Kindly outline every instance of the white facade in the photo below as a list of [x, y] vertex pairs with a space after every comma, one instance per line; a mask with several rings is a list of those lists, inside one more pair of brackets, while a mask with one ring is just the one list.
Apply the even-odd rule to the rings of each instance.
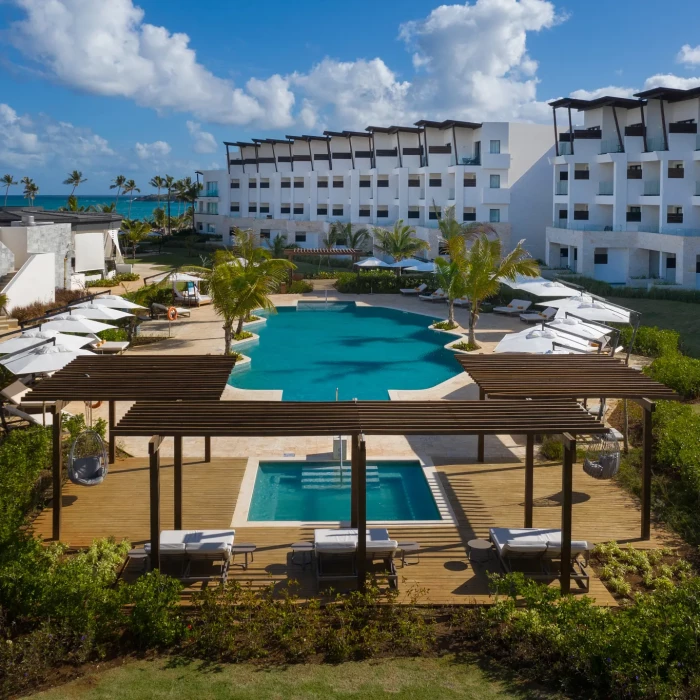
[[550, 158], [553, 152], [550, 126], [500, 122], [483, 123], [420, 121], [413, 127], [368, 127], [365, 132], [324, 132], [324, 136], [288, 136], [284, 140], [256, 139], [249, 143], [227, 143], [228, 169], [201, 172], [204, 189], [195, 209], [198, 232], [220, 234], [228, 244], [232, 227], [253, 229], [264, 239], [284, 235], [288, 242], [309, 248], [323, 247], [323, 238], [332, 222], [339, 221], [361, 227], [391, 227], [399, 218], [416, 229], [417, 235], [431, 243], [431, 256], [438, 255], [437, 218], [446, 207], [454, 206], [458, 220], [492, 223], [507, 247], [523, 238], [534, 257], [544, 257], [544, 229], [551, 215]]
[[567, 267], [581, 274], [612, 283], [642, 286], [661, 280], [687, 288], [700, 288], [700, 156], [697, 127], [700, 116], [700, 98], [697, 90], [674, 90], [659, 88], [637, 94], [638, 100], [607, 97], [589, 101], [566, 99], [551, 104], [555, 108], [577, 109], [583, 112], [584, 126], [559, 135], [558, 155], [553, 158], [553, 199], [552, 224], [546, 228], [546, 260], [551, 267]]

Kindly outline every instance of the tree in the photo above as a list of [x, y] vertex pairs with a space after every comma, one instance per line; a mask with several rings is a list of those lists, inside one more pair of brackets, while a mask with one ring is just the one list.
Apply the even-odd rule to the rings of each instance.
[[126, 182], [127, 178], [123, 175], [117, 175], [114, 179], [110, 185], [110, 189], [117, 189], [116, 199], [114, 203], [115, 207], [115, 211], [118, 205], [118, 201], [120, 193]]
[[[440, 234], [441, 241], [445, 244], [457, 237], [461, 237], [466, 241], [474, 240], [479, 233], [483, 232], [475, 227], [483, 224], [468, 224], [460, 222], [456, 219], [454, 206], [450, 206], [445, 208], [443, 215], [438, 221], [438, 227]], [[490, 226], [490, 231], [495, 232]], [[436, 209], [434, 202], [432, 206]]]
[[278, 259], [285, 259], [285, 251], [288, 246], [286, 237], [280, 234], [279, 233], [276, 237], [268, 242], [269, 249], [273, 258]]
[[245, 318], [258, 308], [274, 310], [274, 305], [270, 297], [285, 280], [289, 270], [296, 267], [287, 260], [273, 259], [269, 251], [256, 245], [255, 236], [249, 231], [236, 231], [237, 249], [235, 254], [230, 251], [216, 251], [212, 271], [206, 270], [209, 283], [209, 293], [214, 308], [223, 319], [225, 345], [224, 354], [231, 354], [231, 345], [234, 335], [234, 325], [237, 321], [236, 335], [241, 332]]
[[150, 180], [149, 185], [153, 188], [157, 189], [157, 208], [160, 209], [160, 195], [161, 189], [165, 188], [165, 181], [162, 176], [156, 175]]
[[133, 192], [140, 192], [140, 190], [133, 179], [129, 179], [123, 186], [123, 190], [122, 190], [125, 195], [130, 194], [128, 217], [130, 218], [131, 214], [131, 210], [133, 201]]
[[429, 244], [425, 241], [415, 236], [415, 228], [404, 224], [400, 218], [395, 224], [392, 230], [377, 228], [374, 229], [375, 242], [374, 243], [375, 247], [383, 253], [394, 258], [395, 261], [400, 261], [415, 256], [420, 252], [429, 249]]
[[164, 187], [165, 187], [167, 195], [167, 219], [168, 223], [167, 226], [168, 230], [167, 232], [169, 236], [172, 232], [171, 215], [171, 198], [174, 187], [175, 180], [174, 177], [166, 174], [164, 179], [165, 183]]
[[29, 202], [29, 204], [31, 207], [36, 196], [39, 192], [39, 188], [33, 180], [25, 175], [21, 181], [25, 186], [23, 193], [23, 195]]
[[368, 243], [371, 237], [368, 229], [363, 227], [353, 231], [352, 224], [348, 223], [334, 222], [329, 229], [335, 230], [336, 240], [337, 244], [345, 244], [349, 249], [360, 250]]
[[82, 177], [82, 171], [73, 170], [63, 182], [64, 185], [72, 186], [70, 197], [74, 197], [75, 189], [81, 184], [88, 180]]
[[94, 205], [94, 211], [105, 213], [114, 213], [116, 210], [116, 204], [114, 202], [107, 204], [102, 204]]
[[193, 181], [188, 177], [179, 182], [181, 186], [178, 192], [178, 199], [191, 205], [189, 209], [185, 212], [186, 217], [189, 213], [191, 217], [192, 229], [193, 233], [196, 232], [195, 223], [195, 205], [203, 187], [201, 183]]
[[87, 208], [84, 206], [79, 206], [77, 198], [73, 195], [69, 195], [67, 202], [67, 205], [58, 208], [59, 211], [78, 212], [93, 211], [93, 208]]
[[435, 259], [435, 271], [437, 282], [447, 296], [448, 306], [448, 321], [455, 324], [454, 311], [454, 301], [467, 293], [467, 280], [469, 269], [469, 259], [466, 246], [466, 240], [460, 234], [449, 239], [446, 245], [449, 261], [441, 257]]
[[536, 277], [539, 273], [539, 266], [523, 247], [524, 240], [519, 241], [515, 248], [503, 258], [501, 238], [489, 238], [486, 233], [480, 233], [466, 254], [468, 259], [465, 280], [465, 290], [471, 301], [469, 316], [469, 329], [468, 342], [476, 346], [475, 331], [479, 316], [480, 304], [484, 299], [497, 293], [500, 286], [500, 277], [514, 282], [517, 275]]
[[132, 258], [136, 259], [136, 246], [146, 238], [151, 231], [151, 226], [148, 222], [137, 220], [128, 220], [128, 219], [122, 222], [122, 229], [128, 242], [132, 247]]
[[[327, 234], [323, 239], [323, 247], [326, 249], [333, 249], [338, 242], [338, 234], [337, 229], [331, 226]], [[320, 274], [320, 272], [323, 256], [319, 256], [319, 265], [318, 270]], [[330, 268], [330, 256], [327, 256], [328, 265]]]
[[4, 206], [7, 206], [7, 201], [9, 189], [10, 187], [15, 186], [19, 183], [12, 178], [14, 177], [10, 174], [5, 174], [2, 178], [1, 182], [3, 186], [5, 186], [6, 190], [4, 204]]

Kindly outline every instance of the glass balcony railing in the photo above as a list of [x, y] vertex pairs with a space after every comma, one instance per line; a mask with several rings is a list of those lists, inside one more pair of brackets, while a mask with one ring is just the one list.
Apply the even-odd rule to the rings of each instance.
[[572, 155], [572, 144], [569, 142], [559, 142], [558, 147], [559, 155]]
[[643, 196], [660, 196], [660, 180], [643, 180]]
[[659, 136], [655, 137], [648, 137], [646, 140], [646, 151], [649, 152], [660, 151], [664, 151], [668, 150], [665, 140], [663, 136]]
[[557, 181], [555, 187], [555, 195], [568, 195], [568, 181]]
[[448, 199], [450, 200], [454, 200], [455, 198], [455, 190], [454, 188], [450, 188], [448, 194]]
[[700, 182], [698, 181], [696, 181], [695, 186], [695, 196], [700, 196]]
[[204, 192], [203, 196], [210, 197], [218, 197], [219, 193], [217, 188], [211, 188], [213, 189], [208, 189]]
[[613, 195], [613, 182], [611, 181], [609, 182], [599, 182], [598, 195]]
[[624, 151], [618, 139], [616, 138], [614, 139], [607, 139], [601, 140], [601, 144], [599, 153], [602, 154], [615, 153], [619, 153]]
[[475, 157], [461, 157], [461, 164], [464, 165], [479, 166], [481, 163], [481, 159], [479, 155]]

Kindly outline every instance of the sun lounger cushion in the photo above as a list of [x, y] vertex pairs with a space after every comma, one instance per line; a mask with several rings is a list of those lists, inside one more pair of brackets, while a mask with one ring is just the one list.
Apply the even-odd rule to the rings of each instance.
[[235, 530], [201, 530], [188, 533], [184, 538], [187, 553], [195, 555], [199, 553], [203, 554], [217, 552], [229, 552], [234, 543]]
[[[314, 534], [314, 547], [318, 553], [347, 553], [355, 551], [357, 547], [357, 528], [341, 528], [339, 529], [315, 529]], [[387, 528], [372, 528], [367, 530], [366, 551], [391, 551], [396, 549], [398, 545], [397, 541], [390, 539]]]
[[[541, 554], [557, 554], [561, 552], [561, 530], [553, 529], [523, 528], [518, 529], [508, 528], [490, 528], [491, 540], [501, 556], [516, 555], [526, 556], [530, 554], [534, 555]], [[572, 541], [572, 555], [583, 553], [589, 549], [587, 541]]]

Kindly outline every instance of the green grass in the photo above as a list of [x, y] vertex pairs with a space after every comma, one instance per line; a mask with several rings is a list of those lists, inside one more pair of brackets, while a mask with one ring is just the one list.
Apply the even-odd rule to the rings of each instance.
[[700, 304], [686, 303], [674, 301], [618, 298], [610, 298], [610, 301], [640, 312], [642, 313], [642, 325], [651, 326], [658, 326], [659, 328], [675, 330], [681, 333], [682, 350], [689, 356], [700, 358]]
[[426, 658], [370, 661], [330, 665], [294, 665], [282, 667], [265, 667], [246, 664], [229, 665], [169, 664], [167, 659], [134, 662], [102, 672], [91, 674], [68, 684], [34, 696], [48, 700], [123, 700], [173, 698], [256, 700], [338, 700], [342, 699], [363, 700], [426, 700], [477, 699], [482, 700], [545, 697], [541, 693], [491, 679], [477, 667], [448, 658], [439, 659]]
[[[157, 247], [147, 248], [141, 248], [137, 253], [136, 258], [132, 258], [130, 249], [123, 251], [126, 264], [140, 263], [170, 269], [174, 267], [178, 268], [185, 265], [201, 265], [201, 260], [200, 255], [211, 255], [210, 251], [206, 251], [198, 249], [191, 252], [183, 247], [178, 247], [171, 245], [167, 245], [162, 248], [161, 253], [157, 253]], [[139, 253], [154, 251], [153, 255], [142, 255]]]

